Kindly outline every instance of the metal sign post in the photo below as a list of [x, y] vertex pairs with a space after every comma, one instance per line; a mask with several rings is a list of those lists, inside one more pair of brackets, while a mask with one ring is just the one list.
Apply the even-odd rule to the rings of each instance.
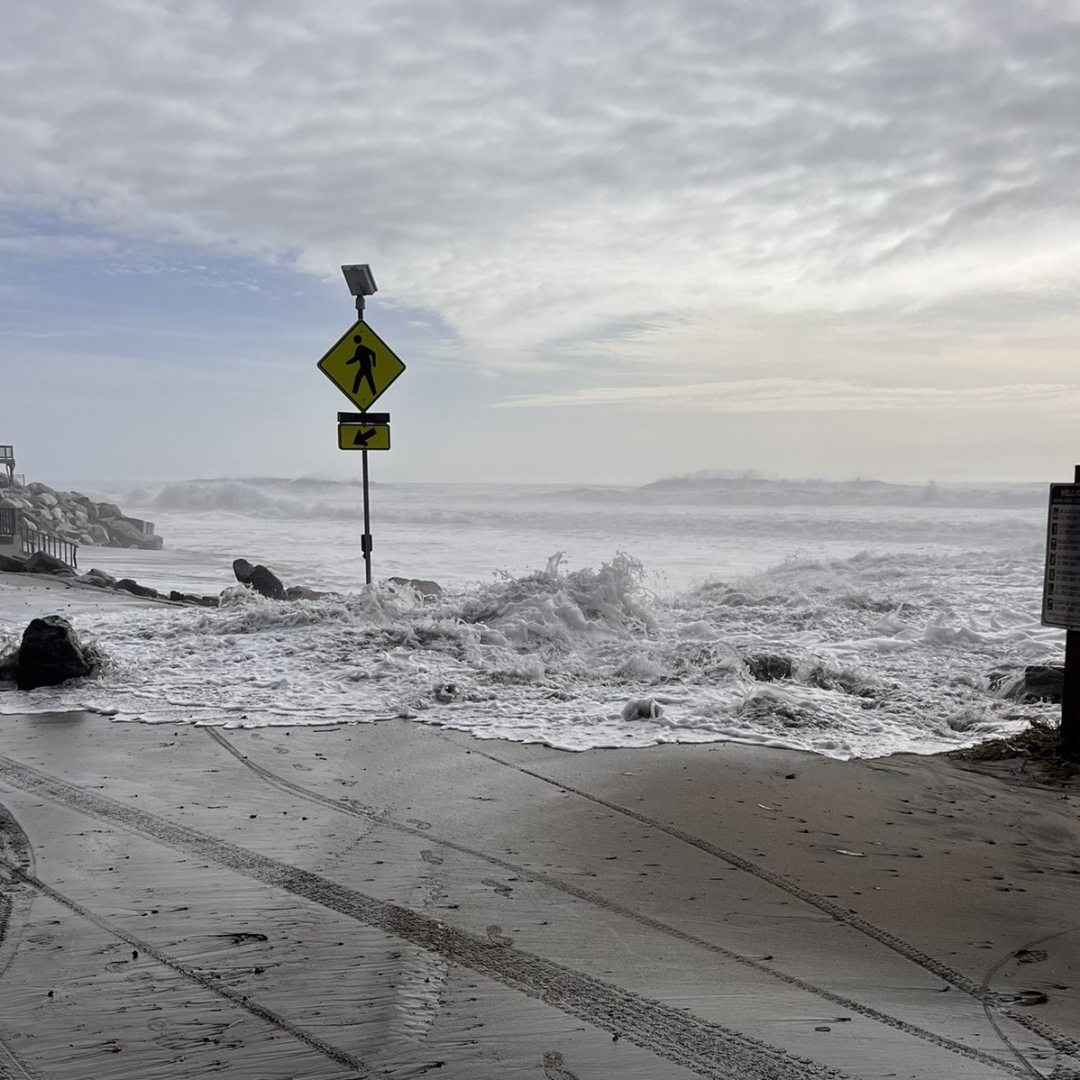
[[361, 539], [361, 550], [365, 565], [365, 581], [367, 585], [372, 585], [372, 539], [370, 519], [369, 483], [368, 460], [368, 452], [365, 448], [362, 452], [363, 523], [364, 527]]
[[1080, 465], [1074, 467], [1074, 484], [1051, 484], [1050, 489], [1042, 619], [1044, 625], [1056, 626], [1066, 629], [1065, 659], [1060, 728], [1062, 750], [1069, 757], [1080, 758]]
[[341, 450], [357, 450], [361, 451], [364, 529], [361, 539], [361, 549], [365, 564], [365, 582], [372, 584], [372, 542], [370, 509], [368, 451], [390, 450], [389, 414], [374, 414], [367, 411], [374, 402], [405, 369], [405, 365], [364, 321], [365, 298], [378, 290], [369, 264], [354, 264], [341, 267], [351, 293], [354, 297], [358, 319], [318, 362], [317, 366], [361, 412], [338, 414], [338, 445]]
[[390, 414], [338, 412], [338, 447], [343, 450], [360, 450], [362, 457], [362, 477], [364, 529], [361, 539], [361, 549], [365, 563], [365, 583], [371, 584], [371, 564], [372, 538], [370, 524], [370, 508], [368, 462], [368, 451], [390, 450]]
[[1080, 758], [1080, 630], [1071, 629], [1066, 631], [1065, 665], [1061, 719], [1061, 730], [1062, 750], [1069, 758]]

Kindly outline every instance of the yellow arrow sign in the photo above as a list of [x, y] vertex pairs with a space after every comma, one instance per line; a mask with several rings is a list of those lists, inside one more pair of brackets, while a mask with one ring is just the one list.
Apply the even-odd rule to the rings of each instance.
[[405, 369], [405, 365], [365, 322], [361, 320], [353, 325], [318, 362], [317, 366], [348, 398], [362, 410], [367, 410]]
[[340, 450], [390, 450], [390, 425], [383, 423], [362, 424], [340, 423], [338, 427], [338, 444]]

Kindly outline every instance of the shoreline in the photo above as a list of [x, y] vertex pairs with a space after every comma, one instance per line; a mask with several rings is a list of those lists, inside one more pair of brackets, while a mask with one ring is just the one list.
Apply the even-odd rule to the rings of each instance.
[[522, 1075], [653, 1078], [827, 1075], [979, 1078], [1071, 1069], [1080, 1071], [1080, 932], [1074, 910], [1080, 875], [1080, 786], [1034, 788], [940, 757], [907, 756], [841, 762], [807, 753], [723, 743], [575, 752], [469, 736], [404, 720], [313, 728], [222, 729], [124, 723], [78, 714], [5, 715], [0, 800], [13, 819], [3, 831], [11, 909], [0, 946], [0, 1045], [31, 1074], [47, 1077], [202, 1076], [218, 1061], [235, 1075], [344, 1077], [385, 1069], [388, 1074], [475, 1077]]

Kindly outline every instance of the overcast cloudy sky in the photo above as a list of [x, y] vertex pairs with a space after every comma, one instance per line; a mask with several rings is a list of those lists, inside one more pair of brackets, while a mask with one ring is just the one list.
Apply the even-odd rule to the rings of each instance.
[[1069, 479], [1080, 447], [1080, 4], [1070, 0], [862, 3], [833, 0], [124, 0], [3, 0], [0, 81], [0, 443], [12, 442], [28, 478], [160, 479], [233, 475], [355, 475], [358, 456], [336, 450], [336, 411], [352, 407], [314, 367], [354, 316], [339, 264], [369, 261], [380, 284], [366, 317], [409, 366], [376, 407], [391, 412], [394, 450], [371, 459], [374, 479], [634, 482], [706, 468], [755, 468], [788, 476]]

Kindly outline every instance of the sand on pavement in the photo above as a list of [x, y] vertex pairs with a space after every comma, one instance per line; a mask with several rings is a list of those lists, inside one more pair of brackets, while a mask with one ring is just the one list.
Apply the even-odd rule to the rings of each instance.
[[0, 769], [0, 1078], [259, 1077], [629, 1078], [739, 1078], [1080, 1076], [1080, 788], [1045, 787], [964, 769], [946, 759], [907, 757], [851, 763], [729, 744], [565, 753], [539, 746], [487, 741], [402, 720], [355, 726], [245, 730], [122, 723], [80, 713], [4, 716]]

